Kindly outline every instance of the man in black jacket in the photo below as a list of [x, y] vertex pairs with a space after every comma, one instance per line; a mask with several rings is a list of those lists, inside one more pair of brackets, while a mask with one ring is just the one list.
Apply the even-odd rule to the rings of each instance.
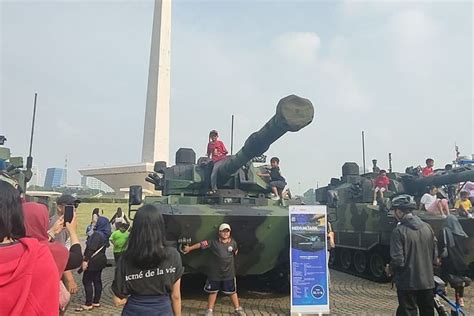
[[417, 315], [418, 308], [420, 316], [430, 315], [434, 315], [434, 295], [433, 291], [434, 285], [433, 276], [434, 278], [433, 265], [437, 259], [436, 239], [433, 231], [429, 225], [421, 220], [418, 216], [412, 214], [412, 210], [417, 207], [412, 196], [408, 195], [400, 195], [392, 199], [392, 207], [395, 216], [399, 222], [397, 226], [392, 232], [391, 236], [390, 249], [391, 262], [386, 268], [387, 275], [394, 275], [394, 282], [397, 288], [397, 293], [399, 304], [396, 315]]

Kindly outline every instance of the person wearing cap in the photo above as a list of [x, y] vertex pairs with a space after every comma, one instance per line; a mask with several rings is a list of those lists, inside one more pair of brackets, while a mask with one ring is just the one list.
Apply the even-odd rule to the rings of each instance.
[[230, 225], [226, 223], [222, 223], [219, 227], [218, 239], [214, 240], [204, 240], [190, 246], [186, 245], [180, 250], [185, 254], [198, 249], [209, 249], [214, 259], [210, 261], [208, 274], [204, 289], [209, 294], [208, 301], [208, 308], [205, 315], [212, 316], [217, 297], [219, 291], [230, 296], [231, 301], [235, 309], [235, 315], [241, 316], [246, 315], [239, 303], [236, 286], [234, 257], [238, 252], [237, 244], [231, 237], [231, 229]]
[[391, 260], [389, 265], [387, 265], [385, 271], [388, 276], [394, 275], [394, 282], [397, 288], [397, 293], [399, 305], [395, 315], [417, 315], [417, 309], [420, 315], [434, 315], [434, 284], [433, 280], [434, 276], [433, 265], [438, 263], [437, 254], [436, 238], [433, 231], [429, 225], [421, 220], [418, 216], [412, 214], [412, 210], [416, 208], [416, 204], [412, 196], [404, 194], [393, 198], [391, 202], [391, 207], [395, 218], [399, 221], [399, 225], [394, 228], [391, 234], [390, 247], [390, 254]]
[[[65, 245], [68, 250], [71, 248], [71, 239], [69, 234], [66, 229], [62, 229], [63, 225], [63, 217], [66, 205], [74, 205], [74, 212], [76, 212], [77, 207], [80, 202], [81, 201], [71, 195], [67, 194], [62, 194], [56, 201], [56, 214], [52, 216], [49, 220], [49, 227], [48, 234], [50, 239]], [[71, 271], [65, 271], [63, 274], [63, 280], [68, 290], [72, 294], [77, 293], [78, 289], [77, 283], [76, 283]]]

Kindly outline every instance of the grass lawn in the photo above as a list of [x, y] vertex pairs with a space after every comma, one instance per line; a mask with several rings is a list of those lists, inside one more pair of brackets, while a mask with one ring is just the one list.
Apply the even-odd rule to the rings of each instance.
[[[94, 208], [98, 208], [101, 210], [100, 215], [106, 217], [110, 220], [115, 213], [118, 207], [121, 207], [128, 219], [128, 203], [81, 203], [77, 211], [78, 220], [78, 224], [77, 231], [79, 238], [86, 238], [86, 229], [87, 225], [89, 225], [91, 221], [92, 211]], [[101, 213], [103, 209], [103, 214]]]

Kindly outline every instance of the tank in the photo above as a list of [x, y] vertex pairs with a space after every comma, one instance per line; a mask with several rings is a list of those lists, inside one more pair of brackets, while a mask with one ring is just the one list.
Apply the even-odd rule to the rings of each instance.
[[22, 157], [11, 156], [11, 149], [4, 145], [7, 140], [5, 136], [0, 135], [0, 171], [6, 173], [10, 176], [16, 179], [20, 186], [24, 193], [25, 192], [27, 183], [31, 178], [31, 170], [27, 170], [23, 169], [24, 165]]
[[[370, 279], [378, 281], [385, 281], [384, 267], [390, 260], [389, 249], [391, 232], [397, 224], [397, 220], [387, 206], [392, 196], [403, 193], [413, 195], [418, 203], [427, 186], [434, 185], [438, 187], [466, 181], [474, 181], [474, 166], [463, 166], [447, 171], [439, 171], [432, 176], [424, 177], [408, 173], [391, 172], [386, 174], [390, 180], [388, 191], [384, 193], [384, 199], [378, 199], [378, 206], [372, 206], [373, 192], [373, 181], [377, 177], [377, 173], [371, 173], [359, 175], [359, 166], [353, 162], [346, 162], [342, 167], [342, 177], [331, 179], [330, 184], [315, 191], [317, 203], [327, 205], [328, 217], [334, 231], [336, 247], [330, 258], [330, 265], [335, 268]], [[467, 241], [467, 254], [465, 259], [472, 269], [474, 269], [474, 229], [473, 220], [459, 217], [461, 224], [466, 232], [470, 237]], [[431, 226], [437, 236], [442, 228], [444, 219], [440, 216], [431, 215], [424, 211], [415, 210], [414, 213]]]
[[[218, 189], [215, 195], [207, 195], [210, 172], [201, 158], [195, 164], [195, 152], [190, 148], [181, 148], [176, 154], [176, 165], [167, 167], [164, 162], [156, 162], [154, 168], [155, 172], [147, 177], [147, 181], [154, 183], [156, 191], [161, 191], [162, 196], [149, 196], [145, 198], [144, 204], [154, 204], [164, 216], [167, 240], [175, 244], [178, 248], [183, 244], [190, 244], [203, 240], [216, 238], [219, 225], [224, 222], [232, 226], [232, 237], [239, 243], [239, 253], [236, 259], [236, 274], [241, 276], [246, 275], [276, 275], [288, 283], [289, 244], [288, 209], [278, 201], [270, 200], [269, 195], [271, 190], [268, 183], [256, 173], [265, 171], [264, 154], [272, 143], [288, 132], [297, 132], [312, 122], [314, 114], [313, 104], [309, 100], [293, 95], [280, 100], [277, 106], [275, 115], [259, 130], [250, 135], [243, 146], [235, 155], [229, 156], [221, 166], [218, 173]], [[183, 263], [190, 272], [206, 273], [209, 259], [207, 252], [195, 251], [183, 257]], [[139, 197], [135, 202], [141, 202]]]

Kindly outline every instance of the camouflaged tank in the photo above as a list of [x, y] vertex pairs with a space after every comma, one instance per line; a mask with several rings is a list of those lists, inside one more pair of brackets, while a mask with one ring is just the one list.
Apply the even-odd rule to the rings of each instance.
[[[271, 190], [268, 183], [256, 173], [265, 172], [263, 164], [259, 157], [268, 150], [269, 146], [286, 133], [298, 131], [312, 122], [315, 109], [310, 101], [291, 94], [279, 101], [275, 115], [258, 131], [250, 135], [239, 152], [229, 157], [221, 166], [218, 173], [218, 189], [215, 195], [207, 195], [210, 171], [201, 159], [195, 164], [195, 154], [192, 149], [184, 148], [179, 149], [176, 154], [176, 165], [168, 167], [162, 162], [155, 162], [155, 172], [146, 179], [155, 185], [155, 189], [161, 191], [162, 196], [150, 196], [145, 198], [144, 204], [154, 204], [164, 216], [167, 240], [175, 243], [178, 248], [183, 244], [191, 244], [203, 240], [217, 238], [218, 227], [222, 223], [230, 223], [232, 230], [232, 236], [239, 244], [239, 253], [236, 259], [236, 275], [260, 275], [278, 271], [277, 275], [287, 279], [289, 252], [288, 208], [269, 198]], [[188, 271], [205, 273], [210, 259], [208, 252], [200, 251], [183, 256], [183, 262]], [[136, 197], [131, 187], [131, 200]]]
[[[388, 191], [384, 193], [384, 200], [378, 199], [378, 206], [372, 206], [374, 181], [378, 174], [374, 173], [359, 175], [359, 166], [352, 162], [346, 162], [342, 168], [342, 175], [341, 179], [333, 178], [328, 186], [316, 190], [316, 199], [319, 203], [327, 205], [328, 217], [334, 231], [336, 247], [331, 255], [330, 264], [334, 267], [370, 279], [381, 281], [385, 281], [384, 267], [390, 260], [389, 251], [390, 235], [397, 223], [392, 211], [388, 211], [390, 197], [403, 192], [414, 196], [418, 202], [428, 185], [440, 186], [469, 181], [474, 181], [474, 166], [468, 166], [459, 167], [448, 171], [442, 171], [428, 177], [423, 177], [405, 173], [392, 172], [387, 174], [390, 180]], [[474, 268], [474, 219], [458, 218], [464, 229], [470, 237], [466, 242], [467, 252], [465, 259], [472, 269]], [[429, 214], [425, 211], [413, 211], [424, 221], [430, 224], [434, 231], [438, 235], [443, 226], [444, 220], [441, 216]]]
[[31, 179], [32, 174], [31, 169], [23, 169], [24, 165], [23, 157], [15, 157], [11, 155], [11, 151], [9, 147], [4, 146], [6, 141], [6, 137], [0, 134], [0, 172], [4, 173], [13, 178], [18, 182], [23, 192], [26, 190], [26, 186], [27, 182]]

